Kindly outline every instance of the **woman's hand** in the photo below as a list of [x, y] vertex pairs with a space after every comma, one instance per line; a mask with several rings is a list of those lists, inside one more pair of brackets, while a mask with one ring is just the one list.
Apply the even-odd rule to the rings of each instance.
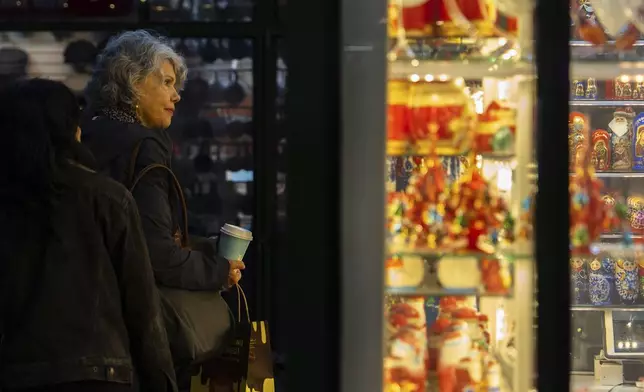
[[230, 267], [229, 271], [228, 282], [228, 286], [231, 287], [238, 283], [242, 277], [241, 270], [245, 269], [245, 264], [241, 261], [235, 261], [229, 260]]

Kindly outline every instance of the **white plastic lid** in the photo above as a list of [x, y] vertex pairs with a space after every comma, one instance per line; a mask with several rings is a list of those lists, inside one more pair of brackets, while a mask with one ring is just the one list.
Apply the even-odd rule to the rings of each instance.
[[222, 233], [242, 239], [250, 241], [253, 239], [252, 232], [243, 228], [233, 225], [226, 223], [220, 230]]

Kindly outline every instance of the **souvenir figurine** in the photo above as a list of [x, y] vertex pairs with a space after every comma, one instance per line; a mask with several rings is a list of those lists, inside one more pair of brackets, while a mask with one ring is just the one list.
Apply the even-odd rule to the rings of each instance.
[[598, 22], [593, 9], [589, 2], [585, 0], [580, 0], [577, 2], [573, 2], [573, 14], [575, 18], [577, 30], [582, 39], [595, 45], [603, 45], [607, 40], [607, 36], [602, 26]]
[[614, 94], [615, 98], [620, 99], [620, 100], [623, 99], [623, 86], [622, 82], [618, 79], [615, 79], [614, 84]]
[[589, 263], [589, 291], [590, 303], [596, 306], [605, 305], [609, 305], [613, 302], [611, 297], [613, 282], [613, 271], [609, 257], [601, 261], [599, 256], [595, 256]]
[[572, 81], [572, 82], [570, 90], [570, 95], [571, 99], [578, 99], [579, 97], [578, 98], [577, 86], [579, 82], [580, 81], [576, 79]]
[[581, 164], [583, 157], [580, 150], [584, 147], [586, 141], [587, 125], [586, 117], [582, 114], [577, 112], [572, 112], [569, 116], [569, 120], [568, 124], [569, 128], [569, 134], [568, 138], [569, 144], [569, 153], [570, 155], [569, 160], [571, 169], [577, 165]]
[[588, 298], [589, 290], [588, 292], [589, 284], [587, 266], [584, 259], [577, 256], [573, 256], [570, 261], [571, 267], [571, 275], [570, 273], [571, 281], [571, 300], [573, 304], [585, 304], [588, 302]]
[[627, 198], [627, 203], [628, 211], [627, 216], [633, 231], [642, 232], [644, 229], [644, 197], [638, 195], [634, 195]]
[[634, 99], [640, 100], [644, 100], [644, 82], [637, 82], [636, 87], [637, 92], [638, 90], [638, 97], [633, 96]]
[[639, 100], [642, 92], [640, 87], [640, 83], [636, 83], [632, 93], [632, 99], [635, 100]]
[[632, 125], [635, 114], [632, 108], [628, 107], [624, 108], [618, 108], [614, 113], [613, 120], [608, 124], [611, 131], [611, 156], [612, 161], [611, 165], [611, 169], [616, 170], [630, 170], [632, 166], [632, 144], [633, 138]]
[[610, 169], [611, 158], [610, 143], [610, 136], [607, 131], [601, 129], [593, 131], [592, 138], [591, 163], [596, 171], [605, 171]]
[[435, 156], [429, 156], [422, 165], [410, 178], [407, 187], [403, 230], [407, 235], [407, 246], [423, 248], [436, 249], [445, 233], [445, 228], [439, 204], [439, 199], [445, 188], [445, 173], [441, 161]]
[[639, 287], [640, 303], [644, 303], [644, 255], [640, 254], [639, 253], [636, 257], [638, 261], [638, 263]]
[[630, 82], [626, 82], [624, 83], [623, 84], [623, 96], [622, 94], [623, 99], [627, 100], [632, 98], [632, 86]]
[[597, 89], [596, 82], [594, 78], [588, 78], [587, 82], [587, 86], [585, 98], [588, 99], [597, 99]]
[[575, 92], [575, 99], [584, 99], [585, 97], [584, 87], [583, 82], [579, 81], [576, 81]]
[[621, 257], [616, 260], [615, 267], [615, 285], [622, 304], [629, 305], [635, 304], [639, 296], [639, 285], [640, 287], [638, 265], [633, 259]]
[[387, 350], [385, 358], [385, 370], [387, 382], [385, 389], [392, 387], [399, 392], [403, 386], [410, 392], [422, 392], [425, 386], [427, 350], [426, 323], [423, 298], [411, 298], [405, 301], [391, 305], [386, 314], [388, 338]]
[[644, 170], [644, 113], [638, 114], [633, 123], [633, 164], [632, 166], [633, 170]]
[[609, 228], [613, 220], [613, 209], [603, 201], [601, 192], [603, 185], [595, 176], [594, 171], [590, 165], [590, 158], [586, 152], [588, 147], [582, 144], [578, 154], [582, 159], [575, 162], [574, 170], [575, 176], [571, 177], [569, 186], [570, 202], [570, 227], [571, 249], [573, 255], [588, 253], [592, 242], [600, 236], [602, 232]]

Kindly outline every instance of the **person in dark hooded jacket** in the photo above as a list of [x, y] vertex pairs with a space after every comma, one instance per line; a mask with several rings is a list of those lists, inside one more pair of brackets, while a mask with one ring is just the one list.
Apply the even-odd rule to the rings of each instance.
[[[87, 110], [90, 120], [83, 124], [84, 142], [95, 155], [100, 169], [129, 188], [133, 179], [142, 169], [151, 164], [162, 164], [170, 168], [173, 144], [166, 129], [170, 126], [176, 105], [180, 98], [178, 91], [186, 76], [185, 62], [167, 43], [145, 31], [139, 30], [124, 33], [110, 40], [98, 58], [91, 80], [86, 90]], [[157, 282], [165, 287], [193, 290], [223, 290], [238, 282], [245, 265], [240, 261], [230, 261], [211, 255], [217, 252], [202, 252], [180, 246], [175, 235], [180, 227], [180, 209], [176, 207], [178, 202], [168, 173], [161, 170], [153, 170], [146, 174], [132, 191], [138, 205]]]
[[133, 391], [135, 374], [142, 392], [176, 392], [175, 373], [161, 312], [160, 303], [136, 205], [129, 192], [120, 184], [94, 171], [94, 157], [80, 144], [80, 109], [73, 93], [61, 83], [40, 78], [11, 83], [0, 90], [0, 134], [7, 147], [0, 157], [0, 223], [4, 230], [0, 238], [0, 390], [7, 392], [120, 392]]

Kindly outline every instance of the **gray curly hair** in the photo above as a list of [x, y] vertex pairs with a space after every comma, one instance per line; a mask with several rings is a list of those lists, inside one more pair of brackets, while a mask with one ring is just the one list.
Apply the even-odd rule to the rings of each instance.
[[163, 62], [168, 59], [174, 68], [178, 89], [182, 87], [188, 71], [183, 57], [173, 50], [169, 44], [163, 37], [155, 36], [144, 30], [137, 30], [123, 33], [110, 39], [106, 46], [98, 57], [90, 81], [85, 90], [85, 94], [89, 110], [94, 111], [110, 107], [132, 110], [135, 106], [138, 99], [137, 92], [134, 86], [145, 79], [149, 75], [160, 70]]

